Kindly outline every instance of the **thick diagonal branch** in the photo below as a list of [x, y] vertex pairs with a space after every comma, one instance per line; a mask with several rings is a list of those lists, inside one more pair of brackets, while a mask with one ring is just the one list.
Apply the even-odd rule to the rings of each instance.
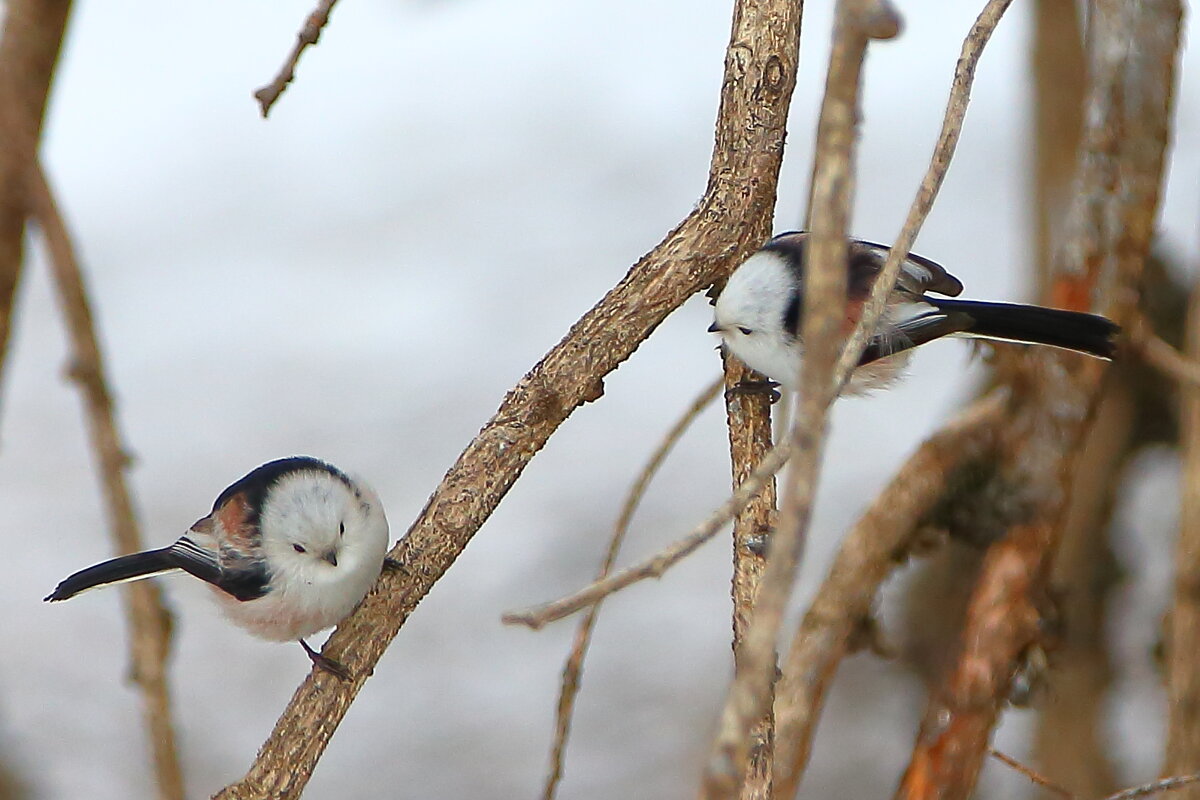
[[575, 408], [602, 395], [602, 379], [628, 357], [666, 317], [692, 295], [726, 275], [735, 263], [759, 246], [763, 220], [772, 216], [790, 98], [795, 79], [799, 10], [794, 0], [740, 0], [735, 7], [708, 186], [697, 208], [644, 258], [512, 389], [495, 414], [449, 470], [416, 521], [391, 554], [402, 568], [386, 573], [358, 610], [339, 627], [324, 650], [354, 671], [355, 679], [344, 683], [313, 673], [299, 688], [246, 776], [220, 793], [219, 798], [296, 797], [302, 790], [329, 740], [371, 670], [418, 603], [455, 560], [521, 474], [527, 464]]

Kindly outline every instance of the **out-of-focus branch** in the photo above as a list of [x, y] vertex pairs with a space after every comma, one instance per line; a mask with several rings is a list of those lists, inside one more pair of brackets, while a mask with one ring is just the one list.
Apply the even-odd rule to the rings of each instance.
[[[734, 519], [732, 592], [733, 608], [733, 650], [735, 666], [742, 656], [744, 640], [765, 567], [765, 557], [776, 520], [776, 495], [774, 481], [768, 481], [760, 494], [753, 498]], [[771, 404], [768, 395], [727, 391], [755, 375], [734, 358], [723, 352], [725, 373], [726, 403], [733, 485], [738, 487], [770, 451], [772, 440]], [[741, 783], [740, 800], [769, 800], [773, 797], [774, 721], [769, 706], [767, 711], [750, 732], [750, 757]]]
[[711, 800], [733, 797], [745, 776], [752, 743], [751, 730], [770, 711], [776, 670], [776, 641], [803, 551], [822, 457], [828, 407], [836, 397], [842, 378], [836, 373], [841, 348], [847, 280], [847, 230], [853, 195], [854, 146], [857, 136], [862, 63], [870, 40], [894, 37], [900, 30], [900, 19], [886, 0], [840, 0], [835, 9], [834, 39], [818, 128], [810, 201], [811, 234], [805, 251], [802, 334], [806, 356], [799, 366], [797, 411], [790, 437], [794, 454], [780, 515], [740, 653], [703, 780], [703, 796]]
[[[1030, 522], [1017, 526], [989, 551], [968, 614], [961, 659], [943, 691], [930, 702], [910, 764], [898, 791], [897, 798], [965, 798], [972, 794], [992, 729], [1022, 656], [1038, 641], [1049, 570], [1061, 532], [1062, 513], [1069, 498], [1070, 479], [1100, 387], [1101, 371], [1093, 361], [1040, 351], [1026, 356], [1025, 368], [1013, 378], [1017, 405], [1005, 432], [1006, 461], [1031, 510]], [[1181, 14], [1178, 0], [1098, 0], [1094, 6], [1085, 135], [1077, 172], [1076, 188], [1050, 292], [1060, 307], [1082, 309], [1100, 297], [1120, 322], [1129, 319], [1139, 277], [1146, 260], [1161, 190]]]
[[[1039, 768], [1086, 797], [1100, 797], [1113, 789], [1115, 777], [1104, 745], [1100, 720], [1111, 672], [1103, 629], [1108, 597], [1115, 578], [1111, 551], [1104, 535], [1120, 483], [1117, 477], [1134, 444], [1136, 402], [1126, 382], [1131, 375], [1128, 365], [1117, 364], [1099, 402], [1097, 421], [1082, 444], [1083, 452], [1074, 475], [1051, 579], [1054, 595], [1062, 599], [1056, 613], [1063, 619], [1053, 645], [1053, 667], [1044, 678], [1053, 702], [1037, 703], [1038, 714], [1031, 758]], [[1035, 230], [1035, 278], [1038, 297], [1044, 299], [1053, 276], [1053, 249], [1071, 197], [1073, 171], [1080, 140], [1086, 71], [1078, 4], [1072, 0], [1036, 0], [1032, 60], [1034, 76], [1033, 211]]]
[[644, 258], [513, 388], [494, 415], [452, 466], [405, 537], [390, 553], [401, 569], [386, 572], [354, 614], [340, 625], [323, 650], [353, 671], [352, 681], [331, 681], [323, 674], [311, 674], [299, 688], [245, 777], [219, 793], [219, 798], [293, 798], [302, 791], [331, 736], [378, 659], [425, 594], [446, 571], [548, 439], [577, 406], [601, 396], [603, 378], [629, 356], [667, 316], [692, 295], [727, 275], [733, 265], [761, 246], [760, 231], [772, 215], [798, 52], [799, 4], [791, 0], [738, 0], [735, 6], [708, 186], [696, 209]]
[[309, 15], [297, 36], [297, 40], [280, 70], [272, 81], [254, 92], [254, 97], [259, 103], [262, 116], [266, 119], [272, 107], [293, 80], [300, 56], [309, 46], [316, 45], [324, 28], [327, 24], [333, 7], [338, 0], [319, 0], [317, 6]]
[[1034, 121], [1033, 150], [1034, 157], [1033, 204], [1038, 288], [1037, 295], [1042, 296], [1051, 271], [1053, 234], [1061, 225], [1070, 194], [1073, 169], [1080, 138], [1082, 104], [1086, 74], [1082, 35], [1077, 4], [1074, 0], [1035, 0], [1032, 60], [1034, 79]]
[[[45, 237], [72, 348], [71, 378], [76, 381], [84, 397], [90, 434], [101, 475], [111, 528], [118, 553], [132, 553], [144, 548], [124, 473], [129, 462], [118, 429], [83, 277], [68, 232], [42, 170], [34, 164], [29, 179], [31, 211]], [[131, 628], [132, 675], [142, 694], [144, 715], [152, 750], [159, 797], [165, 800], [182, 800], [185, 791], [177, 754], [166, 671], [170, 640], [171, 623], [156, 585], [146, 580], [126, 587], [123, 595]]]
[[[1200, 763], [1200, 671], [1196, 663], [1196, 653], [1200, 651], [1200, 384], [1188, 382], [1181, 386], [1181, 447], [1182, 451], [1180, 524], [1174, 562], [1176, 572], [1173, 601], [1167, 624], [1166, 673], [1168, 704], [1167, 741], [1163, 773], [1169, 775], [1195, 769]], [[1188, 316], [1187, 337], [1188, 354], [1194, 359], [1200, 359], [1200, 290], [1193, 289]], [[1185, 800], [1200, 800], [1200, 790], [1190, 788], [1179, 795]]]
[[921, 521], [945, 496], [951, 477], [975, 463], [993, 457], [1007, 402], [1002, 392], [979, 401], [919, 447], [846, 536], [827, 575], [793, 639], [777, 689], [776, 712], [777, 735], [775, 788], [778, 798], [794, 798], [808, 760], [815, 731], [831, 681], [842, 659], [849, 653], [856, 632], [868, 618], [875, 597], [883, 581], [906, 560], [917, 541]]
[[1200, 386], [1200, 357], [1194, 351], [1185, 356], [1154, 333], [1149, 323], [1139, 314], [1128, 327], [1128, 339], [1137, 354], [1149, 365], [1167, 377], [1180, 383], [1185, 391], [1190, 391], [1191, 387]]
[[[651, 481], [683, 435], [705, 408], [715, 400], [724, 383], [721, 378], [705, 388], [663, 438], [638, 476], [623, 504], [613, 531], [597, 580], [607, 577], [614, 564], [632, 519]], [[544, 800], [553, 800], [563, 772], [563, 763], [577, 694], [579, 690], [583, 664], [600, 607], [598, 602], [587, 610], [577, 627], [572, 647], [563, 671], [556, 713], [556, 728], [550, 759], [550, 766], [543, 794]]]
[[0, 149], [0, 368], [6, 354], [14, 313], [15, 294], [22, 268], [25, 223], [28, 212], [26, 173], [35, 160], [45, 108], [71, 7], [70, 0], [8, 0], [4, 10], [3, 32], [0, 36], [0, 128], [4, 141]]

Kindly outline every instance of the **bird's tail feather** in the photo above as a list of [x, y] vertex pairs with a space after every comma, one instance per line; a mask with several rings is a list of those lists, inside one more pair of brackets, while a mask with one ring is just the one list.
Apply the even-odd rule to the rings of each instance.
[[923, 300], [947, 312], [963, 312], [975, 320], [968, 330], [962, 331], [962, 335], [1023, 343], [1040, 344], [1067, 349], [1110, 360], [1116, 352], [1116, 337], [1121, 328], [1103, 316], [1080, 312], [1026, 305], [925, 297]]
[[77, 572], [60, 582], [53, 592], [44, 599], [48, 601], [59, 601], [68, 599], [89, 589], [107, 585], [139, 580], [179, 569], [177, 559], [173, 558], [169, 547], [118, 557], [101, 563]]

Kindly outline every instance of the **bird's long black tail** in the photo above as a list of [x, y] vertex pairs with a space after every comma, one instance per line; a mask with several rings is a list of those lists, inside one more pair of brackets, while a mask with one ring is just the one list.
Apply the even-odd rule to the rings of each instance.
[[48, 601], [59, 601], [68, 599], [82, 592], [95, 587], [141, 579], [179, 569], [179, 561], [171, 551], [171, 547], [167, 547], [115, 558], [79, 571], [60, 582], [53, 592], [44, 599]]
[[1102, 316], [1087, 313], [1025, 305], [925, 297], [923, 300], [947, 312], [959, 312], [967, 315], [974, 321], [963, 335], [1034, 344], [1040, 344], [1067, 349], [1110, 360], [1116, 352], [1116, 337], [1120, 330], [1119, 326]]

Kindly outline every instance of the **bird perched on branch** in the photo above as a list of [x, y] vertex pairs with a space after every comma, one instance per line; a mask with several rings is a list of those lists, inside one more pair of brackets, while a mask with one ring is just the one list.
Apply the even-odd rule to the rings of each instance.
[[272, 641], [298, 640], [316, 665], [344, 678], [350, 677], [342, 665], [315, 652], [303, 639], [340, 622], [357, 606], [381, 572], [387, 547], [388, 525], [380, 499], [370, 487], [322, 460], [299, 456], [272, 461], [259, 467], [225, 489], [216, 500], [211, 511], [168, 547], [118, 557], [77, 572], [61, 582], [45, 601], [62, 601], [94, 587], [143, 579], [181, 570], [207, 582], [229, 619], [253, 634]]
[[[1030, 305], [949, 299], [962, 293], [963, 285], [939, 264], [912, 253], [902, 262], [899, 280], [888, 299], [882, 319], [842, 393], [857, 394], [886, 386], [898, 377], [915, 347], [944, 336], [961, 336], [1057, 347], [1105, 359], [1113, 358], [1119, 326], [1099, 315]], [[735, 270], [715, 302], [715, 319], [708, 331], [721, 335], [725, 347], [747, 366], [783, 386], [794, 389], [805, 347], [800, 337], [803, 300], [802, 266], [808, 233], [794, 232], [777, 235]], [[850, 239], [847, 264], [848, 284], [843, 330], [848, 337], [861, 316], [865, 302], [890, 250], [887, 246]]]

